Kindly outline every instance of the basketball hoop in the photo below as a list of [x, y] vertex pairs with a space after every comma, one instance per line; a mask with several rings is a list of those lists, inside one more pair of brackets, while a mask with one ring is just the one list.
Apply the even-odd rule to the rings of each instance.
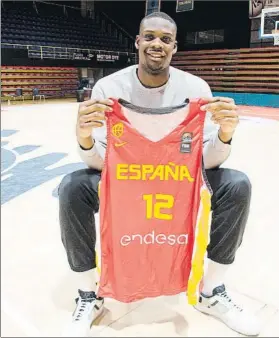
[[273, 38], [274, 40], [274, 46], [278, 46], [279, 44], [279, 6], [275, 7], [267, 8], [263, 8], [261, 15], [261, 23], [260, 30], [261, 38]]

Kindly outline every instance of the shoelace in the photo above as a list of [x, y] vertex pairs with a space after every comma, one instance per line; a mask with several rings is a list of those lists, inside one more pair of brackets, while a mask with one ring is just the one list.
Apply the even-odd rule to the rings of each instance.
[[229, 295], [228, 295], [226, 291], [224, 291], [218, 295], [221, 296], [223, 298], [229, 303], [231, 309], [232, 308], [233, 308], [239, 311], [240, 312], [244, 311], [243, 310], [243, 309], [233, 302]]
[[90, 304], [95, 300], [96, 300], [95, 298], [91, 298], [85, 299], [78, 298], [77, 301], [78, 305], [74, 315], [74, 321], [79, 321], [83, 315], [91, 309], [91, 306], [87, 306]]

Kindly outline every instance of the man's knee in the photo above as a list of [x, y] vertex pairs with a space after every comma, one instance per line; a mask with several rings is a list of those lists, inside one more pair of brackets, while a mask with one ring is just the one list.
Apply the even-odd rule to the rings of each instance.
[[246, 174], [232, 169], [220, 169], [220, 174], [223, 182], [216, 188], [211, 229], [210, 243], [208, 247], [208, 257], [213, 260], [221, 264], [230, 264], [234, 261], [236, 252], [242, 241], [243, 236], [248, 218], [251, 193], [251, 184], [249, 179]]
[[250, 200], [252, 187], [251, 188], [251, 183], [247, 175], [242, 172], [234, 170], [233, 169], [233, 174], [231, 175], [231, 179], [229, 183], [229, 189], [231, 192], [233, 198], [234, 196], [235, 200], [243, 201], [246, 200]]
[[98, 171], [91, 169], [83, 169], [66, 175], [62, 180], [59, 186], [58, 192], [59, 198], [60, 203], [68, 203], [75, 200], [82, 198], [88, 198], [92, 199], [92, 196], [97, 198], [98, 192], [98, 186], [100, 179], [100, 174]]
[[76, 175], [76, 173], [70, 173], [63, 177], [63, 178], [59, 186], [58, 192], [60, 201], [62, 199], [64, 199], [79, 194], [79, 190], [81, 189], [83, 182], [84, 184], [82, 175]]

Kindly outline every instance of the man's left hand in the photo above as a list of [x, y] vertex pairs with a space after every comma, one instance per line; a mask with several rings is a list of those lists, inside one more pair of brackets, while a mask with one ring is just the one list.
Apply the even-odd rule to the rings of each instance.
[[224, 97], [215, 97], [210, 99], [206, 98], [203, 99], [208, 103], [201, 107], [201, 110], [210, 112], [212, 115], [211, 119], [214, 123], [219, 124], [220, 128], [219, 133], [219, 137], [221, 141], [226, 142], [230, 141], [237, 126], [239, 122], [239, 117], [237, 111], [237, 107], [233, 99]]

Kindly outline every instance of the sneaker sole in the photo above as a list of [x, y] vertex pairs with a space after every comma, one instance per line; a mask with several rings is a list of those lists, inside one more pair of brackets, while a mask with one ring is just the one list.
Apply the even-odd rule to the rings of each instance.
[[104, 313], [105, 307], [103, 306], [101, 310], [94, 320], [92, 321], [90, 325], [90, 329], [91, 329], [93, 325], [97, 324], [97, 326], [102, 318], [100, 318]]
[[219, 317], [203, 310], [201, 310], [197, 308], [194, 306], [195, 309], [201, 313], [206, 314], [204, 315], [210, 316], [222, 323], [226, 325], [229, 329], [238, 333], [245, 336], [253, 337], [257, 337], [260, 333], [254, 334], [250, 334], [244, 333], [232, 328], [233, 327], [231, 327], [224, 321]]

